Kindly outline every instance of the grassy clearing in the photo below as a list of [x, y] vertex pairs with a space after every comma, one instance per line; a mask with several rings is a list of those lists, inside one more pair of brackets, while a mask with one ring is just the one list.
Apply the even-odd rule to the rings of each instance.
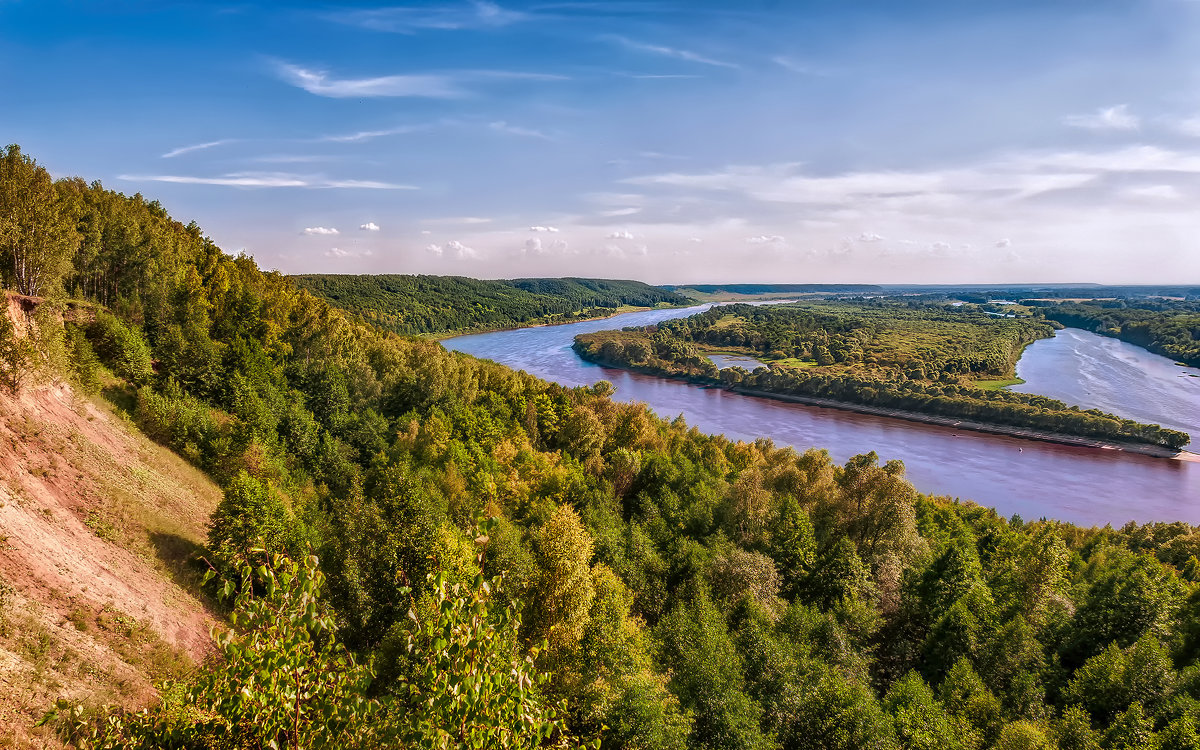
[[771, 367], [776, 365], [796, 368], [803, 368], [818, 367], [817, 361], [811, 359], [791, 357], [792, 358], [771, 359], [763, 357], [763, 361], [767, 362]]
[[1018, 377], [1004, 379], [991, 379], [977, 380], [973, 382], [974, 386], [983, 390], [992, 391], [996, 391], [1014, 385], [1024, 384], [1026, 381]]

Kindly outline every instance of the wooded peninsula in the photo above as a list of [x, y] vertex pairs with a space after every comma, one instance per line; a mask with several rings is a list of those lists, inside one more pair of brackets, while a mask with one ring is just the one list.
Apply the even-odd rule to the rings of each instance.
[[[1186, 433], [1136, 422], [1096, 410], [1083, 410], [1046, 397], [1003, 390], [1001, 386], [1015, 382], [1014, 366], [1024, 347], [1035, 340], [1053, 335], [1053, 324], [1040, 316], [1014, 317], [1014, 313], [987, 312], [972, 304], [913, 302], [899, 297], [858, 301], [811, 302], [763, 306], [741, 304], [719, 306], [693, 316], [639, 329], [577, 335], [574, 349], [589, 361], [752, 392], [811, 398], [1003, 426], [1042, 433], [1157, 445], [1177, 451], [1190, 441]], [[769, 365], [749, 371], [741, 367], [719, 368], [708, 355], [725, 352], [752, 356]]]

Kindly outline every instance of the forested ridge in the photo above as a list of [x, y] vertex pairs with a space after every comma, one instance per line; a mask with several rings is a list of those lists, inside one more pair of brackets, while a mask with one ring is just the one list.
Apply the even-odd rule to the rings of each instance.
[[[575, 350], [589, 360], [674, 377], [787, 396], [801, 396], [1073, 436], [1154, 444], [1178, 450], [1189, 442], [1188, 434], [1154, 425], [1146, 425], [1096, 410], [1083, 410], [1043, 396], [984, 387], [1013, 381], [1015, 363], [1026, 344], [1053, 334], [1052, 326], [1043, 319], [1006, 317], [944, 304], [889, 300], [865, 302], [816, 302], [766, 306], [726, 305], [692, 316], [639, 329], [600, 332], [576, 336]], [[706, 354], [715, 350], [757, 355], [771, 364], [750, 372], [738, 366], [720, 370]]]
[[1048, 319], [1122, 340], [1195, 367], [1200, 367], [1200, 301], [1164, 300], [1119, 300], [1114, 300], [1055, 304], [1043, 301], [1025, 301], [1029, 304], [1042, 305], [1041, 310]]
[[634, 281], [569, 278], [557, 279], [524, 279], [489, 281], [460, 277], [386, 274], [374, 275], [310, 274], [293, 277], [298, 285], [369, 322], [400, 334], [418, 334], [503, 328], [523, 325], [566, 322], [608, 315], [625, 306], [650, 307], [662, 304], [684, 305], [690, 300], [682, 294]]
[[[35, 351], [5, 330], [3, 371], [18, 381], [30, 359], [59, 365], [81, 389], [102, 387], [146, 432], [202, 467], [227, 487], [211, 523], [206, 560], [214, 566], [213, 591], [228, 600], [229, 629], [218, 634], [218, 656], [188, 681], [163, 686], [161, 704], [132, 712], [62, 703], [49, 718], [76, 747], [551, 747], [598, 741], [612, 748], [1150, 748], [1176, 750], [1200, 744], [1200, 532], [1183, 522], [1088, 530], [1049, 520], [1004, 519], [989, 509], [920, 494], [904, 478], [903, 466], [866, 453], [837, 466], [825, 452], [778, 449], [767, 440], [734, 442], [611, 400], [609, 384], [570, 389], [363, 324], [243, 256], [226, 256], [194, 226], [174, 222], [155, 203], [74, 181], [54, 182], [11, 146], [0, 165], [3, 284], [29, 291], [13, 248], [42, 270], [42, 309], [71, 311], [64, 329], [44, 328]], [[52, 241], [42, 248], [27, 241], [50, 225]]]

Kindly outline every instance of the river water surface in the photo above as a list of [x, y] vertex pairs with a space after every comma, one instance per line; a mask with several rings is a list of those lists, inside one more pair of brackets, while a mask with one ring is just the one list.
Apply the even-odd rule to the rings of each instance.
[[[493, 360], [567, 386], [588, 385], [603, 379], [613, 382], [618, 400], [644, 402], [665, 419], [680, 415], [703, 431], [748, 440], [763, 436], [798, 449], [825, 448], [839, 463], [856, 454], [876, 451], [882, 460], [903, 459], [909, 479], [923, 492], [960, 497], [1029, 519], [1049, 517], [1085, 524], [1121, 524], [1127, 521], [1178, 520], [1200, 523], [1200, 464], [1115, 451], [1058, 445], [758, 398], [605, 367], [582, 361], [571, 349], [575, 334], [639, 325], [688, 316], [709, 306], [629, 313], [598, 321], [463, 336], [443, 341], [448, 348]], [[1141, 349], [1070, 328], [1053, 339], [1033, 343], [1017, 366], [1026, 390], [1191, 432], [1200, 444], [1200, 378], [1186, 378], [1186, 370]]]

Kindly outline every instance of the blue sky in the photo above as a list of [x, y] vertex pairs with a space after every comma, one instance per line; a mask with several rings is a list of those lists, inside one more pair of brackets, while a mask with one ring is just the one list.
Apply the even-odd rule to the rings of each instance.
[[196, 220], [227, 251], [247, 250], [264, 266], [288, 272], [450, 273], [487, 278], [574, 275], [638, 278], [657, 283], [716, 281], [994, 282], [1064, 281], [1200, 283], [1200, 3], [1194, 0], [865, 2], [419, 2], [396, 4], [95, 2], [0, 0], [0, 140], [19, 143], [57, 176], [76, 174], [158, 199], [181, 221]]

